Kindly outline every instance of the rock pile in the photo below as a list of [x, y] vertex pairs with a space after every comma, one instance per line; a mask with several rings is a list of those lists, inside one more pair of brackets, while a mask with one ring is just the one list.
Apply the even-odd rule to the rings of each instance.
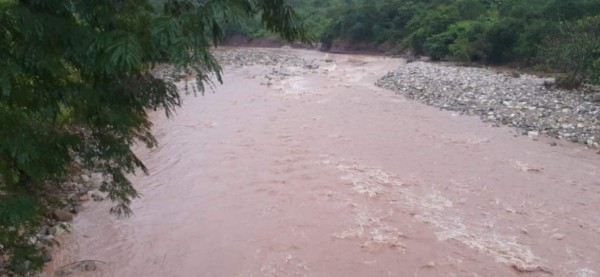
[[282, 85], [282, 81], [293, 77], [316, 73], [327, 73], [328, 69], [323, 65], [335, 63], [333, 59], [327, 58], [323, 60], [315, 59], [305, 59], [297, 56], [292, 53], [286, 52], [285, 49], [280, 51], [272, 49], [267, 50], [253, 49], [226, 49], [222, 50], [214, 50], [213, 54], [222, 66], [242, 67], [259, 65], [263, 66], [270, 67], [272, 71], [262, 76], [255, 76], [262, 79], [261, 85], [271, 86], [277, 84]]
[[541, 134], [587, 145], [593, 148], [600, 148], [600, 88], [588, 86], [576, 91], [557, 90], [546, 85], [554, 80], [525, 74], [506, 74], [480, 68], [461, 67], [421, 62], [414, 62], [402, 66], [378, 80], [377, 85], [429, 105], [470, 115], [478, 115], [486, 122], [516, 127], [522, 134], [534, 137]]
[[[321, 67], [321, 61], [317, 60], [307, 60], [286, 52], [285, 49], [279, 51], [274, 49], [265, 50], [248, 48], [250, 49], [239, 48], [241, 49], [215, 49], [211, 51], [213, 55], [222, 67], [237, 67], [254, 66], [259, 65], [272, 67], [272, 72], [264, 76], [265, 81], [261, 83], [270, 86], [276, 78], [280, 80], [295, 76], [315, 72]], [[178, 82], [183, 80], [187, 81], [194, 75], [189, 72], [178, 71], [170, 65], [161, 64], [155, 68], [153, 72], [154, 76], [173, 82]], [[330, 59], [324, 62], [330, 63], [334, 61]]]
[[243, 66], [264, 65], [269, 66], [282, 65], [302, 67], [307, 66], [307, 61], [297, 56], [285, 53], [285, 51], [250, 49], [227, 49], [225, 50], [214, 50], [212, 53], [219, 62], [221, 66], [228, 66], [232, 65], [239, 66]]
[[[98, 191], [104, 178], [102, 174], [80, 168], [75, 170], [67, 179], [62, 181], [62, 185], [59, 187], [47, 192], [47, 198], [56, 201], [57, 208], [44, 218], [43, 223], [32, 236], [28, 238], [30, 242], [43, 251], [43, 258], [44, 262], [48, 262], [52, 260], [52, 248], [56, 243], [55, 237], [71, 230], [71, 223], [74, 218], [83, 208], [82, 204], [91, 199], [98, 201], [104, 200], [104, 194]], [[0, 245], [0, 277], [11, 276], [18, 273], [27, 272], [31, 264], [26, 263], [13, 268], [9, 267], [10, 256], [6, 253], [10, 253], [9, 249], [4, 249], [4, 245]], [[27, 276], [44, 276], [44, 273], [32, 273]]]

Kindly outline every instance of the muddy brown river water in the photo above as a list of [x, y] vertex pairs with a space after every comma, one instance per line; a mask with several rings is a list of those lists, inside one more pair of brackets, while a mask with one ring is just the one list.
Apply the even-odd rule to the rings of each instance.
[[[530, 138], [518, 136], [509, 128], [491, 128], [477, 118], [460, 115], [419, 104], [373, 85], [377, 78], [401, 64], [403, 60], [380, 57], [336, 55], [300, 50], [268, 50], [316, 60], [320, 65], [319, 69], [292, 68], [292, 73], [266, 84], [264, 76], [272, 73], [274, 66], [225, 67], [224, 83], [202, 97], [188, 96], [175, 118], [167, 119], [160, 113], [152, 114], [159, 147], [150, 150], [139, 147], [136, 151], [152, 173], [148, 176], [133, 176], [132, 180], [143, 196], [133, 203], [134, 217], [119, 220], [107, 214], [110, 203], [86, 203], [86, 209], [75, 219], [73, 232], [64, 239], [49, 273], [78, 260], [98, 260], [96, 271], [74, 272], [74, 276], [545, 276], [596, 276], [600, 271], [600, 156], [580, 145], [544, 138], [534, 141]], [[549, 146], [552, 141], [559, 142], [557, 147]]]

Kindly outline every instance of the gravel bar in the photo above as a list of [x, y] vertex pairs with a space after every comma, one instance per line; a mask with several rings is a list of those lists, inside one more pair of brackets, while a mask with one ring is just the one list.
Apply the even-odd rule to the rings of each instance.
[[433, 106], [470, 115], [479, 115], [483, 121], [491, 123], [496, 126], [505, 125], [517, 128], [524, 135], [535, 137], [541, 134], [574, 142], [585, 144], [591, 148], [600, 149], [600, 91], [598, 87], [586, 86], [579, 90], [570, 91], [557, 89], [547, 86], [554, 79], [522, 74], [500, 73], [488, 69], [454, 66], [425, 62], [414, 62], [402, 66], [379, 79], [376, 84], [381, 87], [389, 89], [408, 98]]

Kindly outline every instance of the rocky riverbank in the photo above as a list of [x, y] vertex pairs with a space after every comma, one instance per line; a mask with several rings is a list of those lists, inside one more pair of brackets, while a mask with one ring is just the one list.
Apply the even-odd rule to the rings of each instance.
[[238, 49], [218, 49], [213, 51], [212, 53], [222, 66], [249, 66], [260, 65], [271, 66], [284, 65], [290, 67], [303, 67], [311, 62], [292, 54], [287, 53], [283, 50], [279, 50], [273, 49], [267, 50], [247, 48], [240, 48]]
[[478, 115], [483, 121], [491, 123], [496, 126], [505, 125], [517, 128], [521, 134], [533, 137], [543, 134], [549, 136], [587, 145], [592, 148], [600, 149], [600, 88], [587, 86], [579, 90], [567, 91], [554, 88], [550, 85], [554, 80], [525, 74], [498, 73], [488, 69], [452, 66], [448, 65], [422, 62], [415, 62], [401, 66], [378, 80], [377, 85], [425, 104], [470, 115]]
[[[266, 85], [270, 85], [274, 79], [284, 79], [287, 77], [301, 75], [308, 73], [308, 71], [319, 69], [322, 63], [327, 62], [332, 62], [332, 60], [323, 61], [315, 60], [307, 60], [286, 52], [291, 47], [284, 47], [280, 49], [239, 48], [225, 48], [213, 49], [212, 53], [215, 58], [222, 67], [231, 67], [268, 66], [272, 67], [272, 72], [263, 76]], [[184, 80], [191, 80], [192, 76], [184, 72], [174, 70], [171, 66], [161, 65], [155, 69], [154, 73], [157, 77], [169, 80], [169, 81], [178, 82]]]
[[[48, 206], [57, 207], [50, 211], [43, 220], [42, 224], [29, 238], [29, 242], [42, 250], [44, 263], [52, 261], [52, 249], [57, 243], [57, 237], [72, 230], [71, 223], [76, 215], [84, 209], [84, 203], [91, 201], [103, 201], [105, 197], [103, 193], [99, 191], [103, 178], [101, 174], [91, 171], [78, 168], [73, 168], [70, 173], [65, 179], [60, 181], [60, 186], [51, 186], [51, 190], [44, 192], [46, 194], [45, 199], [48, 200]], [[19, 276], [29, 271], [31, 263], [27, 261], [13, 268], [8, 265], [11, 258], [9, 249], [5, 249], [4, 246], [0, 245], [0, 277]], [[42, 273], [31, 273], [26, 276], [46, 276]]]
[[272, 68], [270, 73], [255, 77], [261, 80], [261, 85], [277, 87], [280, 91], [286, 91], [285, 86], [282, 81], [295, 77], [302, 76], [309, 74], [327, 74], [331, 67], [335, 63], [334, 59], [328, 57], [324, 59], [310, 59], [302, 58], [289, 52], [289, 48], [285, 47], [278, 50], [272, 49], [268, 50], [256, 49], [223, 49], [212, 52], [221, 65], [225, 67], [231, 66], [235, 67], [258, 66], [266, 66]]

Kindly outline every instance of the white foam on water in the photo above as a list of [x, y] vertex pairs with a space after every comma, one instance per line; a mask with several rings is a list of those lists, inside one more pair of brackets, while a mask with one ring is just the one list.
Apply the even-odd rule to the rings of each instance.
[[[505, 264], [523, 272], [547, 271], [540, 258], [534, 254], [531, 248], [519, 242], [516, 237], [502, 234], [490, 229], [493, 223], [463, 218], [450, 199], [444, 197], [441, 192], [433, 188], [426, 188], [422, 185], [408, 186], [397, 176], [379, 169], [361, 165], [357, 163], [340, 162], [336, 163], [325, 159], [322, 164], [333, 165], [343, 173], [342, 180], [351, 184], [354, 191], [372, 198], [382, 194], [388, 195], [392, 194], [400, 196], [402, 201], [394, 201], [395, 208], [416, 211], [414, 217], [416, 221], [432, 225], [439, 241], [454, 240], [474, 250], [491, 256], [496, 262]], [[367, 242], [379, 242], [392, 245], [398, 241], [395, 236], [403, 237], [394, 227], [384, 223], [386, 216], [378, 217], [372, 214], [367, 210], [357, 210], [356, 215], [356, 224], [347, 230], [334, 236], [341, 238], [369, 238]]]

